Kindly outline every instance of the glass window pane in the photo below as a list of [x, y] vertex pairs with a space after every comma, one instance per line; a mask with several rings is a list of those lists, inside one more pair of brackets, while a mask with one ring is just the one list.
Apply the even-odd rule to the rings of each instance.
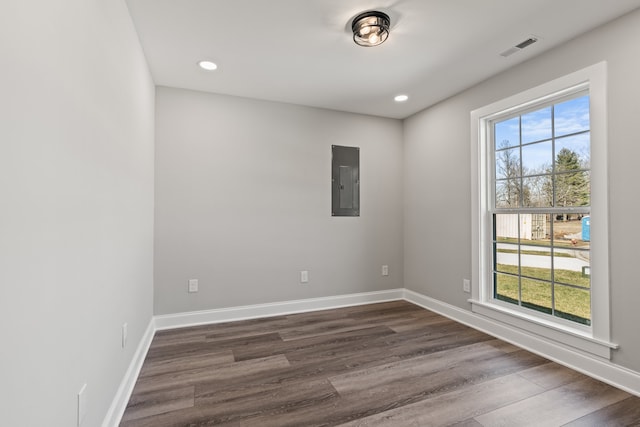
[[532, 224], [532, 232], [531, 243], [538, 245], [542, 244], [543, 245], [550, 246], [551, 242], [550, 237], [551, 229], [550, 225], [551, 215], [549, 214], [544, 214], [538, 213], [536, 214], [532, 214], [531, 218]]
[[580, 97], [554, 105], [554, 128], [556, 137], [573, 133], [584, 131], [590, 129], [589, 105], [589, 95]]
[[496, 179], [513, 178], [521, 176], [520, 153], [520, 147], [498, 151], [497, 150], [495, 157], [495, 167]]
[[581, 165], [580, 158], [577, 152], [569, 148], [565, 147], [556, 148], [555, 166], [555, 172], [561, 172], [574, 171], [583, 169]]
[[521, 279], [522, 292], [522, 306], [549, 314], [552, 313], [551, 283], [549, 282], [535, 280], [524, 278]]
[[551, 117], [552, 109], [550, 106], [530, 113], [525, 114], [521, 116], [522, 122], [522, 144], [549, 139], [552, 137], [552, 122]]
[[522, 245], [520, 254], [521, 274], [523, 276], [551, 281], [552, 279], [552, 264], [551, 262], [552, 256], [551, 247]]
[[500, 242], [519, 243], [519, 214], [496, 214], [494, 217], [494, 234], [496, 242]]
[[546, 173], [550, 173], [553, 160], [553, 149], [551, 141], [547, 141], [543, 142], [522, 146], [522, 157], [523, 175], [534, 175]]
[[495, 270], [501, 272], [513, 274], [519, 274], [519, 270], [518, 266], [519, 262], [518, 245], [503, 243], [496, 243], [494, 247], [495, 249]]
[[581, 172], [563, 173], [555, 175], [555, 207], [578, 207], [590, 205], [590, 175], [588, 172], [580, 171]]
[[520, 179], [509, 179], [505, 180], [496, 180], [496, 199], [495, 203], [497, 208], [512, 208], [519, 207], [520, 203], [519, 203], [521, 191], [521, 186]]
[[[556, 139], [555, 146], [556, 153], [560, 153], [564, 150], [574, 153], [577, 157], [577, 163], [581, 169], [590, 169], [590, 133], [585, 133], [583, 134], [575, 135]], [[556, 156], [557, 161], [561, 160]], [[556, 166], [561, 166], [558, 162]], [[562, 165], [566, 167], [566, 163]]]
[[515, 146], [519, 145], [519, 117], [513, 117], [515, 118], [496, 123], [494, 126], [494, 134], [495, 148], [498, 149]]
[[555, 308], [555, 315], [563, 318], [588, 325], [590, 324], [591, 312], [590, 290], [578, 289], [557, 284], [554, 286]]
[[523, 190], [523, 206], [528, 207], [549, 207], [553, 205], [552, 176], [550, 175], [543, 175], [539, 176], [535, 176], [523, 178], [523, 182], [522, 186]]
[[495, 276], [495, 298], [500, 300], [510, 302], [519, 305], [519, 277], [496, 273]]
[[[539, 246], [545, 246], [541, 249], [549, 250], [550, 246], [550, 242], [547, 238], [547, 230], [548, 226], [547, 221], [547, 215], [544, 214], [523, 213], [519, 215], [520, 221], [520, 243], [522, 244], [521, 251], [530, 250], [540, 250]], [[534, 245], [534, 247], [529, 247]]]
[[589, 252], [566, 249], [555, 249], [553, 258], [554, 262], [554, 282], [559, 283], [566, 284], [588, 288], [590, 287], [590, 267]]

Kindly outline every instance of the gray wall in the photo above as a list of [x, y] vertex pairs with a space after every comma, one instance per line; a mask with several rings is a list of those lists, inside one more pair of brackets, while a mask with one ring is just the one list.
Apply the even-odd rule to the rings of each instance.
[[[33, 1], [3, 0], [0, 21], [0, 155], [0, 263], [0, 424], [7, 426], [76, 426], [76, 396], [82, 385], [87, 382], [88, 413], [83, 426], [100, 426], [152, 314], [153, 150], [154, 88], [124, 1], [48, 0]], [[121, 324], [129, 324], [129, 346], [121, 348]]]
[[640, 11], [636, 11], [482, 83], [405, 121], [405, 241], [405, 287], [464, 309], [471, 308], [466, 301], [469, 295], [462, 292], [462, 279], [471, 275], [470, 238], [470, 200], [471, 190], [469, 138], [470, 130], [470, 111], [603, 60], [608, 61], [609, 125], [609, 160], [610, 262], [612, 314], [612, 340], [621, 346], [613, 356], [613, 362], [640, 372], [640, 342], [637, 331], [638, 309], [640, 298], [637, 270], [638, 213], [639, 209], [636, 186], [640, 180], [638, 116], [640, 112], [640, 57], [637, 53], [640, 36]]
[[[402, 241], [402, 125], [401, 121], [161, 87], [156, 92], [155, 314], [162, 314], [390, 289], [403, 286]], [[331, 144], [360, 147], [361, 189], [361, 217], [331, 217]], [[186, 292], [189, 278], [199, 278], [200, 292], [191, 294]], [[299, 283], [299, 270], [309, 270], [310, 284]], [[390, 265], [390, 277], [381, 277], [382, 264]]]

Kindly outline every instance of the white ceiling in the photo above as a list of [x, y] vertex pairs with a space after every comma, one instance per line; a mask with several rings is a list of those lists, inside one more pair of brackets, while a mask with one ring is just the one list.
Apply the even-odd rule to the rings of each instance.
[[[639, 0], [276, 0], [126, 0], [156, 84], [168, 86], [395, 118], [404, 118], [510, 67], [640, 6]], [[380, 10], [391, 16], [391, 35], [383, 45], [371, 48], [358, 47], [353, 41], [350, 28], [352, 17], [366, 10]], [[499, 54], [530, 36], [539, 36], [540, 41], [506, 59]], [[209, 73], [197, 67], [197, 61], [208, 59], [218, 63], [219, 69]], [[393, 97], [401, 92], [410, 96], [409, 101], [395, 104]]]

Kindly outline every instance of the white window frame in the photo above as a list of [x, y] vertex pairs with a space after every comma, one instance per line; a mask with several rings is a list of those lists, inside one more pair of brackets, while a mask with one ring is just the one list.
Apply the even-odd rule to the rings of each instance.
[[[473, 312], [557, 342], [607, 359], [611, 358], [611, 349], [616, 349], [617, 345], [610, 342], [608, 226], [607, 131], [607, 95], [606, 86], [607, 72], [606, 61], [594, 65], [478, 109], [471, 112], [472, 241], [472, 296], [470, 300]], [[589, 90], [590, 102], [591, 147], [591, 247], [591, 326], [585, 326], [551, 316], [509, 306], [493, 299], [492, 244], [490, 205], [493, 161], [489, 127], [491, 120], [508, 113], [522, 110], [547, 101], [585, 89]]]

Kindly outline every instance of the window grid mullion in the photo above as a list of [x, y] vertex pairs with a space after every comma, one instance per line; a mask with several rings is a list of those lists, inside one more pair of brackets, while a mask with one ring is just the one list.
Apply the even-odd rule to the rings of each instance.
[[[550, 215], [550, 223], [551, 237], [550, 241], [551, 247], [551, 272], [550, 270], [551, 278], [551, 312], [552, 316], [556, 316], [555, 279], [555, 238], [554, 227], [555, 219], [553, 215]], [[552, 188], [553, 196], [552, 203], [553, 207], [556, 207], [556, 196], [555, 192], [556, 184], [556, 150], [555, 127], [555, 105], [552, 105], [551, 110], [551, 127], [552, 137], [551, 141], [552, 145]]]
[[524, 203], [523, 170], [523, 155], [522, 146], [523, 142], [522, 129], [522, 114], [519, 117], [519, 143], [518, 147], [519, 155], [519, 175], [517, 178], [519, 186], [518, 187], [519, 191], [518, 192], [518, 207], [520, 208], [524, 207]]
[[518, 298], [519, 306], [522, 306], [522, 265], [521, 242], [521, 225], [520, 214], [517, 215], [518, 231], [518, 288]]
[[[524, 206], [523, 187], [523, 182], [522, 178], [523, 174], [523, 168], [522, 145], [523, 141], [522, 130], [522, 115], [519, 115], [519, 124], [518, 128], [519, 132], [519, 142], [518, 146], [519, 156], [519, 176], [517, 177], [519, 186], [518, 204], [518, 208], [522, 208]], [[520, 213], [517, 214], [518, 244], [518, 305], [522, 308], [522, 265], [521, 242], [521, 218]]]

